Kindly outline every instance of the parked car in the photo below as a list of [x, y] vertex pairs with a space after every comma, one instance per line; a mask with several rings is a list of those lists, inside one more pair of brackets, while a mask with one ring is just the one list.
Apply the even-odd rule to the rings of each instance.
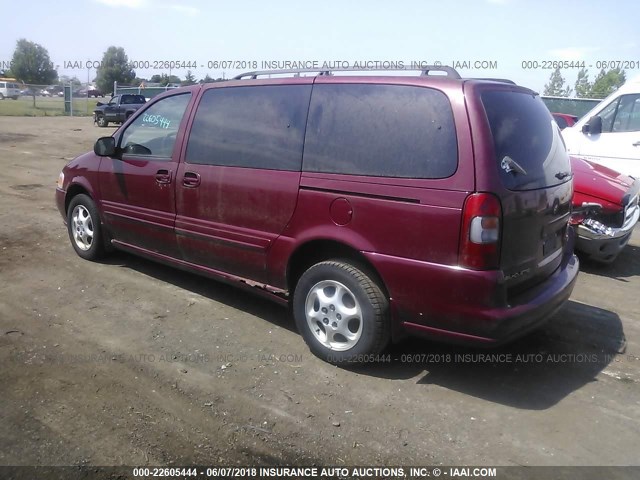
[[601, 164], [613, 170], [627, 174], [636, 178], [640, 178], [640, 76], [627, 82], [615, 92], [601, 102], [572, 126], [563, 130], [563, 135], [568, 152], [572, 155]]
[[128, 119], [140, 108], [147, 102], [143, 95], [131, 94], [120, 94], [111, 98], [107, 104], [97, 102], [94, 112], [94, 122], [101, 127], [107, 127], [110, 122], [115, 123], [123, 123]]
[[551, 113], [554, 119], [560, 128], [562, 130], [568, 127], [573, 126], [578, 119], [578, 117], [573, 115], [561, 113]]
[[6, 98], [10, 98], [16, 101], [20, 95], [20, 89], [21, 85], [15, 82], [7, 81], [9, 79], [0, 79], [0, 100], [4, 100]]
[[50, 97], [51, 96], [63, 96], [64, 88], [65, 87], [58, 85], [54, 85], [56, 86], [51, 86], [46, 89]]
[[103, 97], [105, 97], [104, 93], [95, 87], [91, 87], [87, 88], [82, 88], [78, 90], [73, 94], [82, 97], [92, 97], [97, 98], [98, 96]]
[[580, 266], [573, 252], [573, 230], [568, 226], [573, 188], [570, 163], [559, 130], [539, 96], [531, 90], [505, 82], [462, 79], [451, 67], [432, 67], [417, 76], [365, 76], [339, 75], [299, 76], [304, 70], [289, 71], [290, 76], [267, 80], [270, 71], [239, 75], [235, 80], [173, 89], [151, 99], [111, 136], [98, 138], [93, 151], [76, 158], [62, 169], [56, 191], [56, 204], [66, 224], [73, 249], [83, 258], [93, 260], [116, 248], [237, 285], [291, 306], [298, 329], [314, 354], [334, 364], [372, 361], [390, 341], [412, 334], [441, 340], [487, 345], [510, 341], [538, 327], [563, 305], [572, 292]]
[[572, 223], [576, 226], [578, 236], [575, 248], [594, 260], [607, 263], [614, 261], [627, 244], [638, 221], [640, 214], [639, 200], [640, 181], [614, 171], [604, 166], [571, 156], [572, 170], [574, 174], [574, 193]]

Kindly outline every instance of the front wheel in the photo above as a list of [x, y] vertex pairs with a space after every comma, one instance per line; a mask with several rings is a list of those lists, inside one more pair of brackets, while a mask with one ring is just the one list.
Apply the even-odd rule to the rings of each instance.
[[348, 263], [340, 261], [325, 261], [312, 266], [301, 277], [295, 289], [293, 304], [293, 312], [297, 327], [312, 352], [320, 358], [333, 364], [362, 363], [384, 349], [389, 339], [389, 303], [379, 284], [362, 270]]
[[96, 122], [99, 127], [107, 127], [109, 123], [105, 117], [104, 115], [97, 115]]
[[103, 235], [98, 210], [93, 200], [88, 196], [84, 194], [79, 194], [71, 200], [67, 213], [67, 224], [69, 236], [74, 249], [79, 256], [87, 260], [96, 260], [103, 256], [105, 252]]

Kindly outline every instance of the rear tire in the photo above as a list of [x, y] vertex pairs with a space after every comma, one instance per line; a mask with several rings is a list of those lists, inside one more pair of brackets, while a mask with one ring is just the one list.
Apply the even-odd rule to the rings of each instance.
[[293, 312], [297, 327], [313, 354], [330, 363], [337, 365], [366, 363], [383, 350], [389, 341], [389, 302], [379, 284], [359, 268], [342, 261], [332, 260], [318, 263], [307, 270], [300, 278], [295, 289], [293, 301]]

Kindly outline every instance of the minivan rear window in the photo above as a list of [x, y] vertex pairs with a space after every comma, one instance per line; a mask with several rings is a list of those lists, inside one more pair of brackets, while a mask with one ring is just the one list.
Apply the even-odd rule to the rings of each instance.
[[307, 129], [303, 162], [303, 171], [354, 175], [436, 179], [449, 177], [456, 171], [458, 162], [457, 139], [451, 105], [445, 94], [435, 89], [397, 85], [344, 84], [314, 85]]
[[510, 190], [528, 190], [548, 187], [560, 184], [570, 179], [571, 170], [569, 160], [559, 128], [539, 96], [524, 92], [494, 90], [482, 92], [481, 98], [489, 123], [493, 139], [497, 165], [503, 185]]

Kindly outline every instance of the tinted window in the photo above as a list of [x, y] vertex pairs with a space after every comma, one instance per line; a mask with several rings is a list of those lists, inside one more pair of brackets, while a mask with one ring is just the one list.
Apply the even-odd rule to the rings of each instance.
[[553, 117], [561, 130], [567, 127], [568, 125], [566, 119], [563, 117], [558, 115], [554, 115]]
[[163, 98], [148, 108], [129, 125], [122, 135], [121, 146], [125, 154], [150, 156], [167, 158], [171, 157], [179, 126], [191, 96], [187, 93]]
[[124, 95], [122, 98], [122, 104], [144, 104], [146, 101], [143, 95]]
[[447, 97], [441, 92], [432, 89], [417, 87], [389, 85], [314, 85], [306, 137], [303, 167], [305, 171], [374, 176], [413, 178], [443, 178], [452, 175], [457, 167], [457, 141], [452, 111]]
[[640, 95], [625, 95], [620, 98], [619, 104], [611, 130], [613, 132], [623, 132], [636, 131], [640, 130]]
[[548, 110], [538, 96], [526, 93], [503, 91], [485, 91], [481, 96], [492, 133], [497, 165], [504, 185], [511, 190], [522, 190], [540, 188], [559, 184], [567, 180], [571, 171], [569, 161], [559, 129]]
[[612, 128], [615, 116], [619, 103], [619, 99], [617, 99], [612, 102], [597, 115], [600, 116], [602, 120], [602, 132], [610, 132]]
[[186, 159], [188, 163], [284, 170], [300, 170], [305, 126], [311, 89], [311, 85], [274, 85], [270, 86], [234, 87], [210, 89], [203, 94], [192, 126], [187, 148]]

